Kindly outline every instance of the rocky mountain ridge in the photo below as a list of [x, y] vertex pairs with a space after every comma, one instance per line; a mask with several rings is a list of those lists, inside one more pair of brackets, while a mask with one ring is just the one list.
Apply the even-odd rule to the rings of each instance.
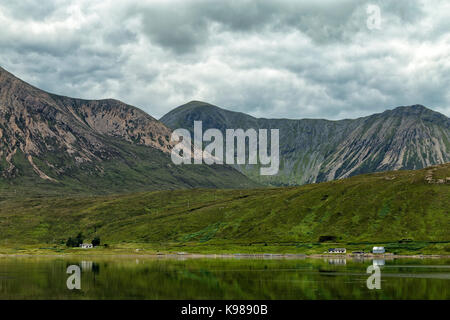
[[419, 105], [399, 107], [366, 117], [333, 121], [321, 119], [274, 119], [256, 118], [244, 113], [229, 111], [201, 101], [193, 101], [171, 111], [160, 119], [164, 123], [173, 129], [184, 128], [192, 131], [193, 121], [198, 120], [203, 121], [203, 129], [216, 128], [223, 132], [227, 128], [280, 129], [280, 172], [274, 177], [259, 177], [257, 167], [253, 165], [241, 165], [236, 167], [248, 176], [258, 181], [274, 185], [292, 185], [334, 180], [365, 173], [393, 170], [410, 169], [420, 169], [432, 165], [450, 162], [450, 120], [446, 116]]
[[36, 178], [52, 183], [60, 183], [66, 185], [75, 185], [82, 190], [84, 185], [93, 183], [98, 189], [101, 180], [101, 188], [107, 190], [109, 185], [118, 187], [128, 180], [126, 191], [135, 181], [139, 188], [164, 188], [204, 186], [209, 187], [231, 187], [235, 185], [235, 180], [252, 184], [246, 177], [230, 167], [212, 168], [174, 167], [170, 160], [170, 151], [173, 145], [169, 140], [172, 130], [140, 109], [112, 99], [98, 100], [88, 100], [65, 97], [45, 92], [19, 79], [0, 67], [0, 178], [5, 186], [15, 182], [20, 185], [23, 178], [34, 185]]

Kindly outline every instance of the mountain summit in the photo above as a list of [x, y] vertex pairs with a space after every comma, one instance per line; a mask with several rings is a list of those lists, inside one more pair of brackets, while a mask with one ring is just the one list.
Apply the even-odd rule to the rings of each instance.
[[142, 111], [119, 101], [110, 99], [102, 100], [86, 100], [69, 98], [48, 93], [40, 90], [26, 83], [0, 68], [0, 145], [1, 155], [5, 157], [7, 165], [2, 172], [3, 177], [14, 176], [17, 168], [11, 161], [12, 157], [19, 152], [23, 154], [29, 163], [43, 179], [53, 180], [35, 165], [33, 159], [42, 155], [46, 152], [51, 151], [58, 153], [63, 157], [70, 157], [78, 164], [110, 159], [119, 153], [116, 149], [111, 147], [105, 138], [110, 137], [120, 138], [127, 141], [152, 147], [165, 152], [169, 152], [171, 147], [169, 141], [171, 131], [161, 123]]
[[31, 86], [0, 67], [0, 186], [15, 184], [21, 186], [25, 184], [32, 186], [44, 182], [82, 189], [105, 190], [112, 191], [132, 188], [137, 189], [203, 186], [207, 187], [218, 186], [225, 187], [235, 186], [236, 181], [245, 184], [250, 183], [247, 178], [230, 167], [212, 168], [205, 166], [200, 167], [183, 168], [172, 166], [170, 159], [170, 151], [172, 147], [170, 140], [171, 130], [162, 123], [139, 109], [113, 99], [97, 100], [87, 100], [71, 98], [48, 93]]
[[223, 131], [228, 128], [280, 129], [280, 173], [272, 177], [258, 177], [254, 166], [242, 165], [236, 167], [251, 178], [274, 185], [289, 185], [311, 183], [344, 178], [358, 174], [382, 171], [406, 169], [419, 169], [432, 165], [450, 162], [450, 120], [446, 116], [431, 110], [421, 105], [404, 106], [362, 118], [333, 121], [318, 119], [300, 119], [302, 120], [256, 118], [243, 113], [229, 111], [200, 101], [192, 101], [171, 111], [160, 119], [163, 123], [172, 128], [185, 128], [192, 131], [193, 120], [203, 120], [203, 130], [217, 128]]

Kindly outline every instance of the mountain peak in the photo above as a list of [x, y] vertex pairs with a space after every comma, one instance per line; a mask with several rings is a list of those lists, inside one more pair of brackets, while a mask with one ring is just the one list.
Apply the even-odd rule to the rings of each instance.
[[[183, 114], [189, 114], [193, 113], [200, 114], [204, 114], [220, 110], [224, 110], [216, 106], [206, 102], [195, 100], [193, 100], [177, 107], [170, 111], [159, 120], [168, 125], [165, 121], [171, 118], [179, 117]], [[176, 123], [170, 123], [169, 127], [173, 128], [176, 127]]]
[[424, 106], [420, 104], [416, 104], [414, 105], [409, 106], [410, 108], [415, 109], [429, 109]]
[[423, 105], [419, 104], [413, 104], [415, 105], [403, 106], [399, 106], [389, 110], [386, 110], [388, 113], [389, 111], [394, 112], [409, 113], [414, 114], [429, 113], [440, 114], [440, 113]]
[[420, 104], [414, 104], [416, 105], [404, 106], [400, 106], [395, 108], [391, 110], [387, 110], [379, 115], [385, 116], [404, 117], [406, 118], [427, 120], [432, 122], [441, 123], [448, 127], [449, 119], [444, 115], [438, 112], [428, 108]]
[[[137, 144], [149, 146], [167, 153], [171, 150], [169, 138], [171, 130], [141, 110], [113, 99], [99, 100], [83, 100], [50, 94], [27, 83], [0, 67], [0, 158], [4, 157], [7, 165], [2, 171], [3, 177], [12, 177], [17, 176], [19, 169], [14, 160], [19, 153], [23, 154], [27, 161], [41, 178], [53, 181], [51, 177], [43, 172], [55, 171], [60, 173], [86, 163], [97, 163], [115, 158], [121, 152], [110, 144], [109, 139], [114, 138]], [[70, 166], [59, 167], [54, 163], [48, 162], [45, 155], [54, 152], [61, 156], [73, 160]]]
[[434, 111], [420, 104], [414, 104], [416, 105], [404, 106], [399, 106], [393, 109], [393, 110], [406, 111], [414, 111], [418, 112], [429, 111]]
[[196, 100], [192, 100], [176, 108], [177, 109], [189, 109], [201, 107], [211, 107], [218, 108], [218, 107], [209, 103], [202, 101]]

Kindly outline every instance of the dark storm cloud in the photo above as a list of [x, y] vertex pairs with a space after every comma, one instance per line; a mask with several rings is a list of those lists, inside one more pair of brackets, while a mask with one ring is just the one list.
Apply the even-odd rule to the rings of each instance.
[[[299, 118], [303, 117], [340, 118], [366, 115], [399, 105], [421, 103], [449, 115], [450, 53], [449, 19], [450, 5], [444, 0], [425, 1], [349, 0], [334, 1], [242, 0], [238, 1], [182, 0], [129, 1], [125, 2], [108, 1], [96, 2], [84, 0], [67, 2], [54, 0], [41, 2], [21, 1], [0, 4], [0, 64], [18, 76], [43, 89], [66, 95], [88, 98], [116, 98], [144, 109], [157, 118], [174, 107], [190, 100], [203, 100], [257, 116]], [[368, 30], [368, 4], [379, 6], [381, 15], [381, 30]]]
[[[242, 32], [254, 32], [258, 33], [269, 30], [275, 30], [288, 32], [294, 29], [301, 31], [319, 43], [334, 41], [350, 40], [351, 34], [365, 27], [366, 16], [365, 11], [368, 3], [375, 3], [404, 23], [412, 23], [420, 19], [423, 15], [420, 4], [416, 1], [371, 1], [351, 0], [331, 1], [327, 0], [319, 1], [288, 1], [284, 0], [274, 1], [265, 0], [253, 1], [214, 1], [206, 0], [188, 1], [180, 0], [163, 3], [145, 5], [135, 9], [135, 13], [141, 14], [144, 25], [144, 32], [151, 40], [178, 53], [184, 53], [192, 51], [199, 45], [207, 43], [212, 33], [219, 31]], [[355, 13], [359, 13], [359, 17], [354, 17]]]

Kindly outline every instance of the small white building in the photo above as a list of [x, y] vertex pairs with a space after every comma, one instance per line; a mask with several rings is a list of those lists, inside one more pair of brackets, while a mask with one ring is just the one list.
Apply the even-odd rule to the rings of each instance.
[[84, 244], [80, 244], [80, 247], [84, 249], [93, 248], [93, 245], [90, 243], [82, 243]]
[[373, 247], [372, 253], [377, 254], [384, 254], [385, 252], [385, 248], [383, 247]]
[[328, 253], [344, 254], [346, 253], [346, 248], [330, 248], [329, 250], [328, 248]]

